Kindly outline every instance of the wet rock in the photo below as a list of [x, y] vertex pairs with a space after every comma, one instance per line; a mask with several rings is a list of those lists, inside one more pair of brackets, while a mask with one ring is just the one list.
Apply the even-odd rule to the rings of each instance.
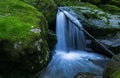
[[[102, 37], [103, 38], [97, 39], [102, 44], [107, 48], [110, 49], [114, 54], [118, 54], [120, 52], [120, 33], [118, 32], [116, 34], [109, 34], [106, 37]], [[92, 41], [92, 45], [91, 45], [93, 49], [98, 51], [103, 51], [105, 53], [105, 51], [102, 50], [102, 49], [100, 49], [100, 46], [93, 41]], [[107, 52], [106, 53], [107, 53]]]
[[114, 52], [116, 54], [118, 54], [120, 51], [120, 39], [108, 39], [104, 40], [100, 40], [100, 42], [106, 46], [108, 47], [106, 48], [108, 48]]

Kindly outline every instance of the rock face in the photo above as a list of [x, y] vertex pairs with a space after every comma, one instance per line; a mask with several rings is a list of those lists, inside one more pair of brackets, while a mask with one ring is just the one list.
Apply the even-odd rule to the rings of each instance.
[[49, 50], [47, 40], [47, 31], [48, 25], [43, 15], [39, 12], [33, 7], [21, 1], [17, 0], [1, 0], [0, 3], [0, 76], [4, 78], [4, 77], [7, 78], [29, 78], [42, 69], [46, 66], [49, 60]]

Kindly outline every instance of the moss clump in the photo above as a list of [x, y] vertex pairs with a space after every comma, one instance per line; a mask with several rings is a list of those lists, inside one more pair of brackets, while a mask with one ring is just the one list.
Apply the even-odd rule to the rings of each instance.
[[120, 68], [118, 69], [111, 75], [110, 74], [110, 78], [120, 78]]

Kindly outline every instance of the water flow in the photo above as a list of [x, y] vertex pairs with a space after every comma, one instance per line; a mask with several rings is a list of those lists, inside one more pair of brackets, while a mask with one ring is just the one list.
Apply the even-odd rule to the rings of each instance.
[[[66, 18], [63, 12], [58, 11], [57, 16], [57, 24], [56, 31], [57, 39], [58, 41], [56, 45], [55, 52], [51, 61], [47, 67], [41, 74], [39, 78], [74, 78], [74, 76], [80, 72], [88, 72], [93, 73], [98, 75], [102, 75], [103, 69], [108, 58], [105, 57], [101, 55], [95, 53], [85, 52], [85, 42], [84, 33], [76, 28], [72, 22], [66, 19]], [[82, 27], [82, 26], [78, 20], [76, 18], [65, 12], [70, 18], [80, 26]]]
[[[57, 17], [56, 25], [57, 23], [56, 30], [57, 39], [58, 41], [56, 46], [56, 50], [68, 51], [71, 50], [85, 50], [85, 40], [84, 33], [78, 29], [75, 25], [75, 24], [74, 24], [69, 20], [67, 20], [63, 12], [59, 12], [58, 10]], [[77, 22], [77, 26], [78, 25], [82, 27], [81, 23], [74, 17], [69, 14], [66, 12], [65, 12], [76, 24]]]
[[67, 45], [66, 38], [66, 27], [65, 29], [66, 25], [66, 19], [63, 13], [58, 11], [57, 16], [56, 20], [57, 18], [56, 23], [57, 21], [56, 26], [57, 24], [56, 28], [56, 32], [57, 40], [58, 40], [56, 45], [56, 49], [59, 50], [67, 50], [67, 46], [66, 43]]

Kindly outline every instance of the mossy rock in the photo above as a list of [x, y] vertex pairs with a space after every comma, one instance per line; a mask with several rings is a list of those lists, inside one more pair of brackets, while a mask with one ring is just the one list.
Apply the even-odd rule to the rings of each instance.
[[6, 78], [29, 78], [42, 69], [46, 66], [49, 60], [49, 50], [47, 42], [47, 31], [48, 25], [42, 13], [38, 12], [36, 8], [21, 1], [17, 0], [1, 0], [0, 3], [0, 65], [1, 63], [0, 72], [0, 76], [2, 76]]
[[[119, 70], [118, 70], [120, 67], [120, 52], [118, 55], [112, 56], [114, 57], [110, 60], [106, 66], [106, 67], [104, 71], [104, 78], [120, 78], [118, 77], [117, 76], [118, 75], [119, 77]], [[116, 74], [116, 77], [115, 75]]]

